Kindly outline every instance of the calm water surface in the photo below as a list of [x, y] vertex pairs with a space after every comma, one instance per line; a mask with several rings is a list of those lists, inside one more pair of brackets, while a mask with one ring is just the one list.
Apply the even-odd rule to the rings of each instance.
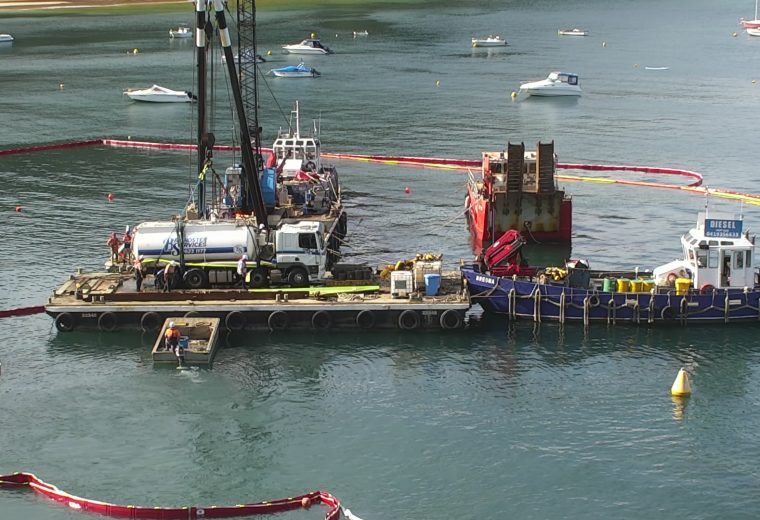
[[[757, 326], [676, 329], [558, 327], [550, 325], [487, 323], [465, 334], [282, 335], [227, 338], [213, 368], [183, 372], [153, 367], [148, 354], [153, 338], [138, 334], [57, 333], [45, 315], [1, 320], [0, 472], [30, 471], [74, 494], [120, 503], [151, 505], [226, 504], [285, 497], [315, 489], [330, 490], [364, 520], [387, 518], [756, 518], [760, 502], [757, 439], [760, 397]], [[514, 141], [554, 140], [561, 161], [670, 166], [700, 171], [710, 186], [756, 192], [756, 113], [759, 107], [760, 40], [738, 33], [737, 17], [753, 15], [748, 2], [546, 2], [338, 9], [260, 14], [260, 52], [273, 51], [263, 71], [299, 60], [279, 53], [279, 46], [316, 30], [337, 54], [305, 60], [324, 74], [316, 81], [267, 80], [262, 86], [261, 123], [269, 143], [297, 98], [306, 118], [321, 116], [323, 145], [327, 151], [471, 158]], [[123, 89], [153, 85], [194, 90], [192, 42], [169, 41], [167, 28], [192, 21], [191, 11], [172, 14], [0, 19], [0, 31], [13, 33], [18, 41], [0, 49], [0, 147], [104, 137], [189, 142], [194, 124], [191, 106], [143, 106], [121, 97]], [[190, 154], [95, 147], [0, 158], [1, 308], [40, 304], [76, 268], [101, 268], [108, 233], [129, 224], [181, 212], [196, 162]], [[393, 262], [421, 251], [440, 251], [451, 268], [469, 253], [462, 217], [464, 174], [346, 162], [339, 165], [351, 217], [349, 261]], [[564, 185], [575, 197], [574, 255], [589, 258], [593, 266], [652, 267], [680, 255], [678, 236], [691, 225], [706, 201], [686, 193], [575, 182]], [[585, 93], [580, 100], [510, 99], [521, 81], [543, 77], [555, 68], [579, 73]], [[0, 517], [53, 520], [83, 517], [25, 491], [0, 492]], [[216, 140], [230, 143], [232, 125], [225, 86], [217, 91]], [[691, 372], [694, 395], [684, 403], [672, 401], [668, 390], [681, 365]], [[748, 228], [758, 229], [759, 209], [711, 199], [710, 208], [744, 213]], [[497, 50], [470, 49], [472, 36], [501, 33], [511, 45]], [[559, 27], [582, 27], [592, 32], [588, 38], [559, 38]], [[319, 518], [323, 510], [285, 514], [286, 518]], [[217, 153], [218, 171], [235, 157]], [[353, 39], [351, 31], [365, 29], [370, 36]]]

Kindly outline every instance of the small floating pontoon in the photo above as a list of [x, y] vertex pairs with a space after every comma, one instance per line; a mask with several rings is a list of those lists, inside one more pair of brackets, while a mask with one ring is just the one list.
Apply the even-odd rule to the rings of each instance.
[[175, 353], [165, 348], [164, 337], [170, 323], [174, 322], [180, 332], [180, 344], [185, 350], [185, 364], [210, 364], [216, 351], [220, 318], [216, 317], [175, 317], [166, 319], [153, 347], [152, 354], [153, 361], [159, 363], [177, 363], [177, 358]]

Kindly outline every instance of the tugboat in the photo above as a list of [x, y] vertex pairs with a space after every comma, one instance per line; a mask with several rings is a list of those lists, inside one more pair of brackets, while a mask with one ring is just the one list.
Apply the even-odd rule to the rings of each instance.
[[480, 178], [470, 175], [465, 203], [473, 250], [476, 254], [493, 243], [495, 239], [512, 229], [517, 230], [523, 235], [528, 243], [570, 243], [572, 230], [572, 199], [557, 187], [555, 173], [557, 167], [553, 141], [549, 143], [538, 143], [536, 150], [526, 152], [524, 144], [507, 144], [507, 150], [492, 152], [483, 152]]
[[508, 315], [510, 319], [527, 318], [535, 321], [554, 320], [561, 322], [650, 323], [723, 323], [742, 321], [757, 323], [760, 318], [760, 269], [752, 266], [755, 238], [743, 230], [743, 220], [731, 214], [700, 212], [695, 227], [681, 237], [684, 258], [664, 264], [645, 272], [634, 270], [607, 271], [591, 270], [587, 261], [569, 261], [563, 268], [545, 268], [527, 267], [520, 261], [519, 252], [522, 242], [513, 230], [499, 240], [480, 257], [478, 263], [461, 268], [463, 278], [470, 291], [471, 301], [479, 304], [488, 312]]

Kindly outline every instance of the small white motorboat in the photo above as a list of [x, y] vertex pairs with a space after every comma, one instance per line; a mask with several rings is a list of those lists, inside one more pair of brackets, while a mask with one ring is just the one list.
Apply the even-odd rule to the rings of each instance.
[[368, 36], [368, 31], [366, 30], [362, 30], [364, 31], [353, 31], [353, 36], [354, 38], [364, 36]]
[[165, 103], [170, 103], [191, 102], [197, 99], [190, 91], [177, 91], [162, 87], [154, 84], [152, 87], [144, 89], [129, 89], [123, 93], [135, 101]]
[[12, 35], [8, 34], [0, 34], [0, 43], [5, 43], [12, 42], [14, 41], [14, 37]]
[[181, 26], [176, 29], [170, 29], [169, 34], [171, 38], [191, 38], [193, 35], [193, 31], [189, 28], [185, 26]]
[[491, 47], [506, 46], [508, 42], [499, 35], [490, 35], [485, 38], [472, 38], [472, 47]]
[[317, 70], [307, 66], [301, 61], [297, 66], [289, 66], [273, 69], [270, 71], [274, 76], [279, 77], [304, 78], [307, 77], [317, 77], [321, 75]]
[[313, 38], [307, 38], [296, 44], [290, 44], [282, 46], [285, 51], [292, 54], [333, 54], [332, 50], [322, 44], [319, 39]]
[[573, 29], [562, 29], [558, 30], [558, 35], [571, 36], [586, 36], [589, 34], [588, 31], [580, 29], [575, 28]]
[[550, 73], [546, 79], [538, 81], [523, 83], [520, 87], [520, 91], [523, 91], [532, 96], [580, 96], [582, 93], [579, 83], [579, 77], [575, 74], [554, 71]]

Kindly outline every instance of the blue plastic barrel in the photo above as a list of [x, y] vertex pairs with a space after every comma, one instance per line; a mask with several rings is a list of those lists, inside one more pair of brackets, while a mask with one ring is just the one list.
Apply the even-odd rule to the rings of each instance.
[[189, 337], [187, 336], [181, 336], [178, 343], [179, 343], [180, 348], [185, 349], [189, 348]]
[[427, 296], [433, 296], [437, 295], [440, 287], [441, 279], [441, 275], [434, 273], [429, 273], [424, 275], [425, 284], [426, 292], [425, 290]]

